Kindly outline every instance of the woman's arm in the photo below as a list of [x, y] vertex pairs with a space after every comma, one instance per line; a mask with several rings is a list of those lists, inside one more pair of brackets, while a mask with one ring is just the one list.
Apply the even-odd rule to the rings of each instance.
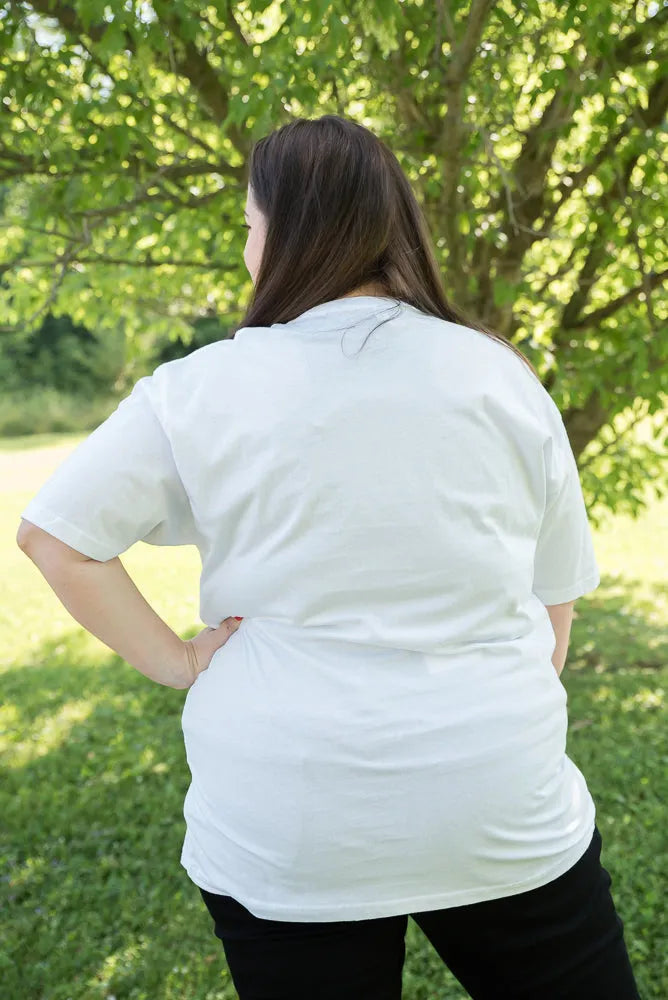
[[552, 658], [552, 662], [559, 676], [562, 671], [566, 661], [575, 601], [565, 603], [547, 606], [546, 609], [550, 618], [556, 639], [556, 646]]
[[16, 543], [34, 563], [54, 592], [75, 620], [147, 677], [163, 685], [179, 689], [189, 686], [193, 680], [184, 642], [151, 607], [137, 588], [118, 557], [102, 562], [84, 555], [30, 522], [22, 519]]

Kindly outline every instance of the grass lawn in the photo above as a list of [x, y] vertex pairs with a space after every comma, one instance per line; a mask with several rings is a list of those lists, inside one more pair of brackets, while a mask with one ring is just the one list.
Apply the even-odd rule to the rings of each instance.
[[[0, 737], [3, 754], [1, 856], [0, 980], [5, 1000], [236, 1000], [222, 949], [197, 890], [178, 862], [185, 829], [182, 807], [190, 779], [179, 721], [186, 693], [156, 685], [113, 654], [72, 619], [15, 541], [20, 512], [77, 437], [53, 436], [52, 447], [0, 450], [0, 540], [5, 594], [1, 608], [3, 698]], [[665, 720], [662, 716], [666, 674], [667, 568], [668, 500], [656, 503], [640, 522], [620, 518], [594, 535], [603, 583], [590, 597], [578, 600], [564, 679], [570, 707], [569, 753], [586, 777], [597, 805], [604, 865], [608, 868], [643, 1000], [664, 1000], [668, 995], [662, 861], [666, 846]], [[198, 554], [194, 548], [159, 548], [138, 543], [122, 557], [126, 568], [161, 616], [183, 636], [198, 632]], [[413, 922], [408, 923], [403, 1000], [455, 1000], [466, 996]]]

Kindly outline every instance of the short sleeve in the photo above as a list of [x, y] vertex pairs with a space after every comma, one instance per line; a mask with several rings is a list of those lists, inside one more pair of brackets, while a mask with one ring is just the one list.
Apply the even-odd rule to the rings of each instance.
[[85, 555], [100, 561], [106, 561], [122, 553], [139, 540], [156, 545], [197, 544], [198, 535], [189, 498], [178, 472], [168, 438], [151, 402], [152, 375], [138, 380], [130, 394], [120, 402], [115, 411], [69, 454], [23, 510], [21, 516]]
[[552, 400], [553, 430], [544, 446], [547, 492], [546, 506], [539, 532], [535, 553], [533, 591], [545, 605], [569, 602], [595, 589], [600, 584], [600, 575], [595, 556], [592, 535], [583, 495], [576, 461], [560, 414]]

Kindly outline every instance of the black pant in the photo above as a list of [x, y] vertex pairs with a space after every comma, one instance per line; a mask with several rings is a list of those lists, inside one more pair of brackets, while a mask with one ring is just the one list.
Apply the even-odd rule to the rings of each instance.
[[[410, 914], [451, 971], [474, 1000], [640, 1000], [623, 938], [623, 927], [610, 894], [611, 877], [600, 863], [601, 836], [596, 828], [591, 844], [581, 859], [563, 875], [544, 886], [504, 898], [462, 906]], [[306, 923], [257, 918], [233, 898], [199, 890], [215, 923], [214, 934], [221, 939], [233, 982], [241, 1000], [400, 1000], [408, 914], [365, 920]]]

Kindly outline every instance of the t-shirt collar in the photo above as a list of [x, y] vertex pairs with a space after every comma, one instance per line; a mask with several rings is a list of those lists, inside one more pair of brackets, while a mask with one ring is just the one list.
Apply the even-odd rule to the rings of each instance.
[[396, 307], [398, 300], [394, 298], [382, 296], [362, 295], [338, 298], [321, 303], [305, 311], [285, 325], [291, 326], [306, 323], [311, 323], [315, 320], [342, 316], [350, 314], [361, 315]]

